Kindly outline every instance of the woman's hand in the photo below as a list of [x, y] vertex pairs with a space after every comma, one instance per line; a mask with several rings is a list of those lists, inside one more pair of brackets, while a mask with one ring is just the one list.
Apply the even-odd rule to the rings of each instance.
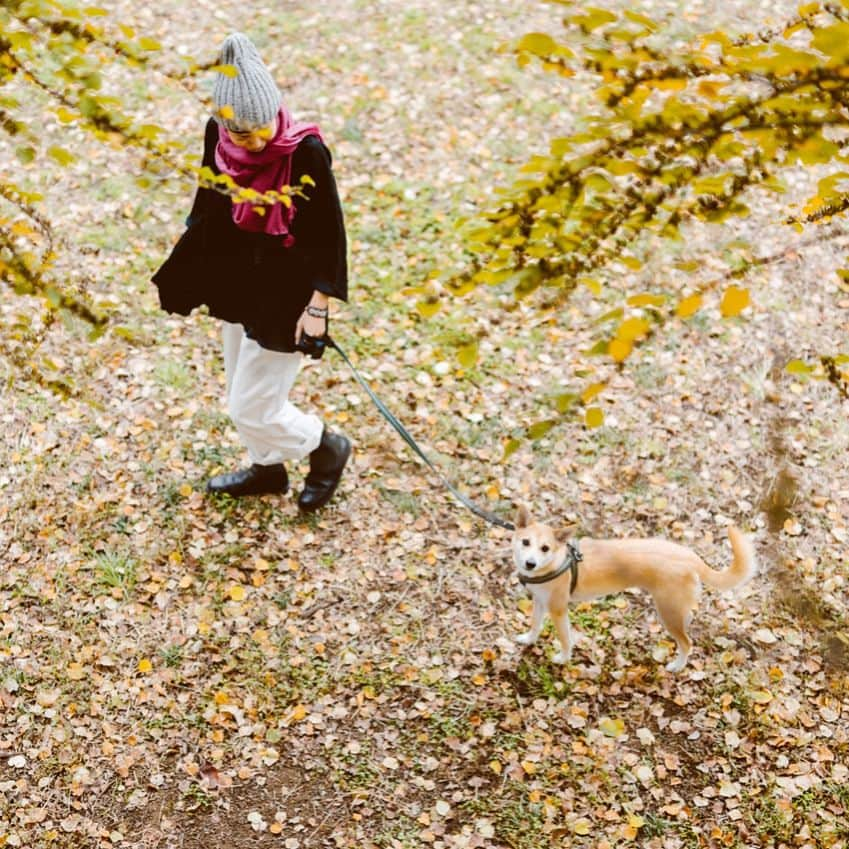
[[319, 317], [311, 315], [305, 310], [297, 322], [295, 330], [295, 345], [299, 343], [304, 333], [310, 336], [319, 338], [325, 335], [327, 328], [327, 317]]
[[299, 344], [304, 334], [314, 337], [321, 338], [326, 334], [327, 330], [328, 297], [321, 292], [315, 291], [309, 303], [297, 322], [295, 330], [295, 345]]

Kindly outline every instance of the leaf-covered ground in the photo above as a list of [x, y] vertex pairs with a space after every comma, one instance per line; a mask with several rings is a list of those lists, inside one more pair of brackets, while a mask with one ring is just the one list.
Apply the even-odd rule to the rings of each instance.
[[[333, 505], [314, 519], [300, 518], [293, 497], [211, 501], [202, 491], [206, 476], [245, 460], [221, 404], [223, 382], [215, 322], [163, 315], [147, 279], [182, 227], [192, 188], [165, 180], [145, 192], [134, 183], [139, 163], [125, 151], [99, 147], [69, 127], [44, 119], [43, 130], [82, 156], [52, 183], [46, 203], [68, 245], [66, 276], [112, 306], [121, 331], [92, 342], [56, 326], [43, 349], [82, 391], [66, 402], [10, 380], [3, 391], [0, 495], [0, 847], [97, 847], [381, 847], [843, 847], [849, 844], [849, 702], [846, 623], [849, 525], [849, 405], [826, 383], [798, 380], [782, 368], [789, 359], [846, 350], [849, 293], [836, 276], [849, 239], [838, 227], [795, 235], [773, 198], [754, 204], [758, 214], [727, 228], [695, 229], [685, 245], [644, 245], [647, 266], [598, 297], [581, 293], [559, 315], [510, 306], [509, 292], [483, 292], [424, 320], [408, 292], [431, 268], [460, 261], [453, 227], [554, 133], [568, 130], [591, 101], [580, 79], [553, 94], [553, 80], [496, 48], [530, 28], [557, 32], [558, 6], [501, 1], [172, 2], [101, 4], [173, 50], [211, 60], [216, 42], [234, 28], [254, 35], [297, 114], [321, 121], [333, 148], [350, 234], [353, 299], [334, 316], [334, 334], [397, 414], [469, 493], [508, 517], [518, 502], [580, 535], [663, 534], [691, 545], [718, 567], [730, 558], [725, 529], [733, 521], [753, 533], [761, 574], [737, 596], [704, 595], [691, 665], [677, 676], [662, 669], [672, 646], [642, 595], [630, 592], [572, 611], [581, 638], [571, 666], [555, 667], [550, 633], [532, 650], [520, 650], [511, 638], [526, 625], [527, 605], [509, 566], [507, 533], [481, 524], [446, 495], [387, 427], [334, 355], [304, 370], [296, 400], [353, 437], [357, 452]], [[621, 369], [583, 354], [598, 338], [600, 318], [631, 294], [724, 278], [747, 253], [764, 261], [746, 276], [753, 303], [739, 319], [722, 320], [715, 302], [689, 322], [670, 322]], [[199, 147], [204, 111], [196, 92], [106, 67], [108, 85], [141, 105], [175, 137]], [[774, 22], [790, 3], [669, 2], [638, 7], [668, 17], [669, 38], [684, 38], [708, 26]], [[552, 417], [551, 396], [603, 381], [604, 426], [590, 431], [574, 416], [500, 462], [506, 441], [523, 427]], [[798, 173], [781, 202], [803, 202], [812, 177]], [[479, 340], [478, 364], [458, 363], [455, 343]], [[28, 167], [33, 185], [44, 183], [38, 160]]]

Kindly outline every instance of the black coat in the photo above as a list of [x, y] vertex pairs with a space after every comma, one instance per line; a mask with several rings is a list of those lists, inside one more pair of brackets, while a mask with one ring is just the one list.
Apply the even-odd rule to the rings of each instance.
[[[316, 136], [307, 136], [293, 154], [291, 185], [296, 188], [306, 173], [316, 185], [303, 187], [308, 198], [293, 197], [296, 212], [290, 229], [295, 243], [289, 248], [282, 246], [283, 237], [240, 230], [232, 220], [230, 197], [211, 189], [199, 187], [187, 222], [187, 228], [160, 269], [153, 275], [163, 309], [187, 316], [194, 308], [206, 303], [212, 316], [243, 325], [246, 333], [266, 349], [293, 352], [295, 326], [314, 290], [347, 301], [346, 238], [343, 217], [328, 149]], [[219, 174], [213, 156], [218, 137], [218, 124], [211, 118], [206, 127], [203, 164]]]

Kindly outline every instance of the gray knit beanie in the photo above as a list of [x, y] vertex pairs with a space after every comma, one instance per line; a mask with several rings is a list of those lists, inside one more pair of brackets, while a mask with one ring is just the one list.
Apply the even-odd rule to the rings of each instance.
[[222, 65], [232, 66], [236, 73], [218, 72], [214, 83], [213, 98], [216, 109], [216, 119], [228, 129], [235, 131], [263, 127], [271, 123], [277, 114], [282, 101], [281, 94], [252, 41], [242, 33], [233, 33], [223, 41], [218, 62]]

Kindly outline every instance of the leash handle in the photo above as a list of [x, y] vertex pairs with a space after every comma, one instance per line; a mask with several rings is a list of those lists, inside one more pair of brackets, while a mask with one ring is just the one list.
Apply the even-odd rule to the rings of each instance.
[[359, 384], [365, 390], [380, 413], [415, 453], [439, 479], [444, 486], [465, 506], [473, 513], [491, 524], [510, 530], [515, 530], [514, 524], [481, 507], [450, 482], [439, 470], [422, 450], [400, 421], [394, 416], [377, 396], [355, 367], [342, 349], [330, 336], [325, 336], [326, 344], [337, 351], [348, 366]]

